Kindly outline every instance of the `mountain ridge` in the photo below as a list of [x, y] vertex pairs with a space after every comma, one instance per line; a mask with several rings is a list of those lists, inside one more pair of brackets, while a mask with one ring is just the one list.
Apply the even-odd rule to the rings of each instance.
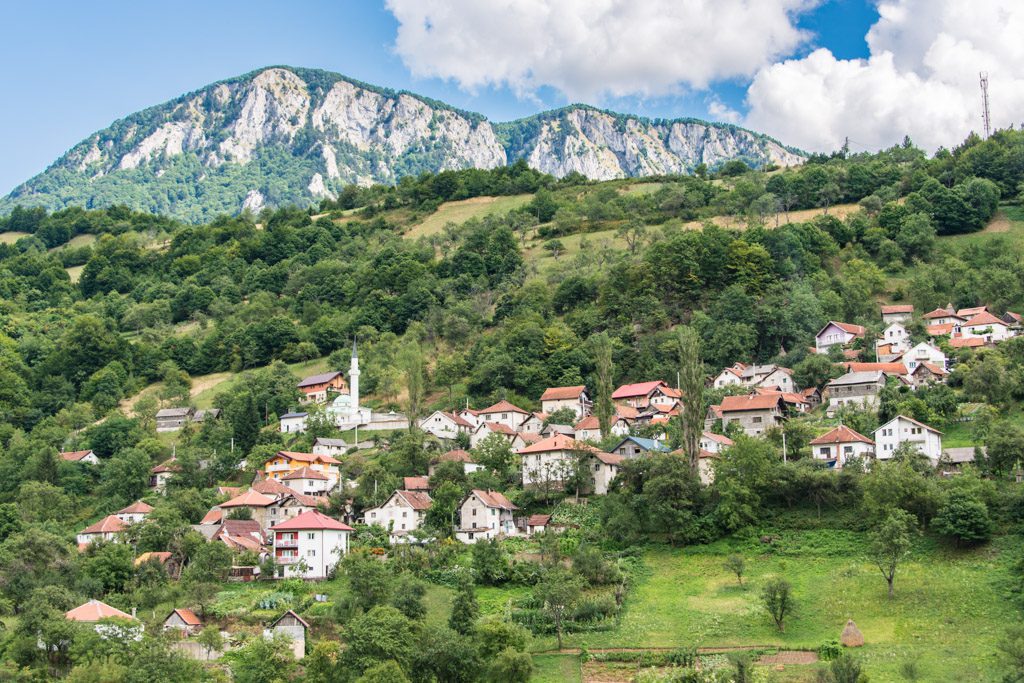
[[530, 166], [559, 177], [576, 171], [595, 180], [692, 172], [700, 163], [712, 168], [737, 158], [753, 166], [798, 164], [807, 155], [768, 136], [730, 124], [689, 118], [654, 119], [575, 104], [507, 122], [493, 122], [483, 116], [413, 92], [377, 86], [330, 71], [287, 66], [271, 66], [223, 79], [118, 119], [75, 145], [42, 172], [18, 186], [0, 201], [0, 214], [20, 204], [56, 210], [73, 205], [95, 208], [117, 204], [197, 222], [219, 214], [290, 204], [309, 206], [334, 195], [346, 184], [396, 183], [405, 175], [472, 167], [488, 169], [525, 159]]

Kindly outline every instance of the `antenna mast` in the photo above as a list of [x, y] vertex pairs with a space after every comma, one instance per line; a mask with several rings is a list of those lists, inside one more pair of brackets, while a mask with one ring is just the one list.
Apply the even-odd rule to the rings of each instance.
[[982, 99], [982, 115], [985, 139], [989, 137], [991, 132], [990, 115], [988, 89], [988, 76], [987, 72], [980, 72], [979, 76]]

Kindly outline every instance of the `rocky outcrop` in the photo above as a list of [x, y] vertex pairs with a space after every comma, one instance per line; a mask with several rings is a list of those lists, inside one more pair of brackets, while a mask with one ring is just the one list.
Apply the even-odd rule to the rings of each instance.
[[523, 158], [533, 167], [559, 177], [575, 171], [594, 179], [691, 172], [700, 163], [713, 167], [736, 157], [755, 165], [800, 163], [803, 156], [764, 136], [732, 126], [689, 120], [658, 122], [578, 106], [504, 124], [493, 124], [479, 116], [415, 95], [378, 88], [323, 71], [274, 67], [216, 84], [122, 119], [78, 144], [43, 173], [20, 186], [0, 202], [0, 212], [19, 204], [58, 209], [68, 205], [102, 206], [122, 202], [135, 209], [168, 213], [187, 220], [205, 220], [217, 213], [256, 211], [286, 203], [309, 205], [334, 194], [346, 184], [393, 183], [405, 175], [467, 167], [492, 168]]

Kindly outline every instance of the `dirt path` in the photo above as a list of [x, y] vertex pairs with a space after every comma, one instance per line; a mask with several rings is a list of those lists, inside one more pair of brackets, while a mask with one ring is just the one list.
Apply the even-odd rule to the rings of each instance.
[[993, 218], [982, 231], [985, 233], [1004, 233], [1010, 230], [1011, 224], [1005, 213], [1001, 211], [997, 211]]

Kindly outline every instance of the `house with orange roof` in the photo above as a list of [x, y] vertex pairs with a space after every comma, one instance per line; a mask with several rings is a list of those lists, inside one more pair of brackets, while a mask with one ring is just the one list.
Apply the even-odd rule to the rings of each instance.
[[287, 578], [324, 579], [329, 578], [337, 564], [349, 549], [349, 540], [353, 528], [318, 511], [311, 509], [276, 526], [272, 531], [274, 560], [276, 565], [276, 578]]
[[134, 523], [141, 523], [153, 509], [153, 507], [140, 500], [116, 512], [115, 515], [123, 522], [127, 524]]
[[731, 386], [740, 386], [744, 384], [742, 371], [748, 366], [738, 362], [731, 366], [723, 369], [712, 381], [713, 388], [719, 389]]
[[881, 339], [877, 339], [875, 343], [876, 347], [876, 356], [880, 358], [883, 355], [889, 356], [902, 353], [909, 349], [911, 341], [910, 333], [902, 322], [892, 322], [883, 330]]
[[195, 634], [202, 628], [202, 622], [197, 615], [189, 609], [183, 608], [175, 608], [165, 619], [163, 623], [163, 629], [165, 632], [173, 630], [183, 636]]
[[478, 423], [489, 423], [502, 425], [514, 431], [518, 431], [520, 426], [524, 420], [531, 416], [531, 412], [518, 407], [506, 400], [501, 400], [493, 405], [477, 412]]
[[518, 531], [512, 514], [519, 508], [498, 491], [474, 489], [465, 497], [460, 505], [459, 512], [460, 521], [456, 533], [456, 539], [464, 543], [472, 544], [478, 541], [517, 535]]
[[[600, 422], [597, 416], [593, 415], [588, 415], [581, 420], [574, 426], [575, 436], [576, 440], [598, 442], [602, 440], [603, 436], [600, 429]], [[612, 435], [619, 436], [625, 436], [629, 434], [630, 430], [630, 426], [626, 419], [618, 415], [612, 416], [610, 431]]]
[[77, 541], [80, 551], [89, 545], [98, 541], [117, 541], [119, 534], [127, 529], [127, 525], [116, 515], [109, 515], [79, 532], [77, 536]]
[[913, 372], [917, 366], [923, 363], [928, 363], [946, 369], [947, 363], [947, 358], [945, 353], [935, 345], [929, 342], [921, 342], [906, 351], [899, 359], [902, 364], [905, 365], [909, 373]]
[[219, 505], [224, 515], [230, 516], [235, 510], [247, 510], [251, 519], [257, 522], [262, 529], [271, 526], [272, 521], [269, 509], [278, 499], [251, 489], [245, 492]]
[[159, 492], [165, 492], [167, 484], [174, 474], [180, 471], [180, 466], [176, 463], [176, 458], [172, 458], [151, 468], [150, 473], [150, 487]]
[[423, 431], [439, 438], [453, 440], [457, 438], [459, 434], [470, 434], [475, 429], [474, 425], [457, 414], [444, 411], [437, 410], [418, 421], [419, 428]]
[[617, 474], [623, 458], [617, 454], [604, 453], [591, 445], [575, 439], [564, 434], [557, 434], [518, 450], [522, 464], [522, 479], [524, 488], [531, 487], [561, 487], [569, 477], [573, 467], [579, 465], [587, 468], [590, 480], [582, 492], [602, 495], [606, 493], [611, 482]]
[[548, 414], [543, 412], [533, 412], [520, 423], [516, 431], [522, 434], [540, 434], [543, 430], [548, 420]]
[[283, 476], [280, 482], [297, 493], [309, 496], [325, 496], [331, 491], [333, 482], [324, 472], [304, 466]]
[[850, 343], [855, 339], [864, 337], [867, 328], [859, 325], [835, 321], [829, 321], [815, 336], [815, 352], [820, 353], [825, 353], [833, 346], [844, 346]]
[[878, 371], [882, 372], [888, 376], [902, 377], [908, 375], [908, 370], [906, 366], [902, 361], [882, 362], [864, 362], [848, 361], [841, 364], [844, 369], [848, 372], [873, 372]]
[[942, 455], [942, 433], [935, 429], [916, 420], [902, 415], [898, 415], [876, 429], [873, 434], [876, 446], [875, 451], [875, 457], [880, 460], [887, 460], [893, 458], [896, 450], [904, 443], [908, 443], [921, 453], [929, 458], [933, 464], [937, 464]]
[[493, 422], [483, 422], [475, 429], [470, 438], [470, 442], [471, 448], [475, 448], [480, 445], [483, 441], [493, 434], [498, 434], [508, 442], [513, 449], [522, 447], [525, 443], [523, 436], [514, 428], [503, 423]]
[[927, 326], [950, 325], [956, 325], [964, 322], [967, 318], [961, 317], [950, 305], [944, 308], [938, 308], [923, 315], [922, 317]]
[[80, 450], [78, 451], [60, 452], [61, 459], [68, 462], [74, 462], [92, 465], [97, 465], [101, 463], [99, 459], [92, 450]]
[[[1013, 336], [1013, 332], [1005, 321], [986, 311], [981, 311], [969, 318], [959, 326], [960, 335], [969, 338], [974, 337], [983, 339], [987, 343], [995, 343]], [[965, 311], [974, 309], [961, 309]]]
[[716, 454], [721, 453], [733, 445], [734, 441], [728, 437], [710, 432], [711, 431], [704, 431], [699, 440], [699, 448], [708, 452]]
[[964, 348], [979, 348], [986, 345], [985, 339], [978, 337], [951, 337], [948, 342], [951, 348], [957, 349]]
[[64, 617], [68, 620], [83, 623], [92, 623], [94, 624], [107, 619], [120, 619], [136, 621], [135, 617], [98, 600], [92, 599], [77, 607], [66, 612]]
[[711, 407], [717, 409], [723, 424], [723, 428], [734, 422], [738, 424], [748, 436], [759, 436], [769, 429], [775, 427], [781, 427], [789, 411], [781, 393], [774, 392], [765, 394], [759, 394], [755, 392], [750, 394], [724, 397], [720, 405]]
[[942, 367], [926, 361], [918, 364], [910, 374], [910, 380], [914, 388], [917, 388], [939, 383], [945, 383], [949, 373]]
[[661, 380], [643, 382], [623, 385], [613, 392], [611, 397], [614, 403], [621, 406], [627, 406], [640, 410], [645, 409], [653, 402], [662, 402], [675, 400], [669, 393], [673, 393], [677, 399], [678, 391], [672, 390], [668, 383]]
[[835, 468], [840, 470], [850, 458], [868, 458], [873, 456], [875, 444], [871, 439], [844, 425], [834, 428], [810, 441], [811, 452], [814, 459], [825, 461]]
[[330, 455], [289, 451], [282, 450], [278, 452], [264, 463], [262, 470], [268, 479], [280, 480], [288, 474], [305, 467], [318, 471], [325, 475], [333, 484], [337, 482], [340, 476], [339, 461]]
[[363, 522], [368, 525], [380, 526], [388, 530], [391, 544], [408, 542], [417, 536], [416, 532], [420, 529], [432, 504], [432, 500], [428, 493], [422, 491], [396, 490], [385, 502], [378, 506], [364, 511]]
[[882, 323], [886, 325], [893, 323], [903, 323], [908, 322], [912, 319], [915, 307], [911, 304], [894, 304], [892, 305], [881, 305], [881, 313]]
[[550, 414], [563, 408], [572, 409], [576, 415], [577, 419], [584, 417], [590, 413], [591, 407], [591, 401], [583, 384], [565, 387], [552, 387], [545, 390], [541, 397], [541, 412]]

